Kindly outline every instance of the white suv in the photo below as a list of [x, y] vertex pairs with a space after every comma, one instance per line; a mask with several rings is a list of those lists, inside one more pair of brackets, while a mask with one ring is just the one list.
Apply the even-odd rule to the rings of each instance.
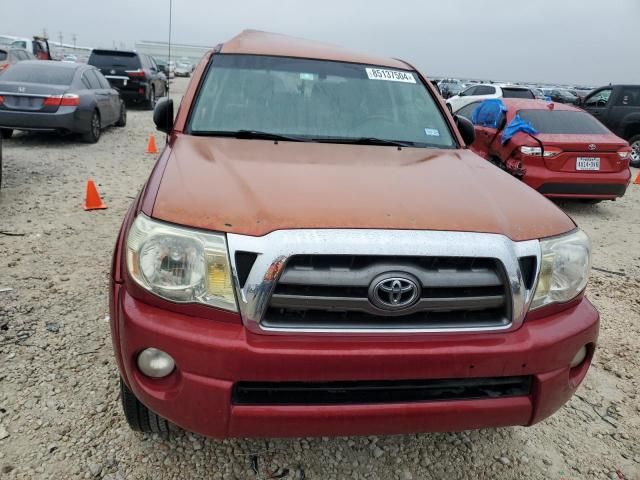
[[530, 88], [522, 86], [505, 84], [476, 84], [468, 88], [459, 94], [448, 99], [446, 102], [453, 114], [463, 107], [476, 101], [493, 98], [518, 98], [535, 99], [535, 95]]

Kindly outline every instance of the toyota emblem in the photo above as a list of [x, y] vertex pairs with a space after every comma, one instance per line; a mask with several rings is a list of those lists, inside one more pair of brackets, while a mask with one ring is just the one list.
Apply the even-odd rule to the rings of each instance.
[[383, 310], [397, 311], [407, 309], [414, 305], [419, 300], [421, 290], [418, 280], [409, 274], [393, 272], [381, 275], [375, 278], [371, 284], [369, 290], [369, 300], [375, 306]]
[[597, 146], [594, 144], [589, 144], [588, 147], [589, 150], [592, 151], [596, 150]]
[[20, 93], [24, 93], [26, 90], [26, 88], [22, 86], [19, 86], [18, 88], [18, 92]]

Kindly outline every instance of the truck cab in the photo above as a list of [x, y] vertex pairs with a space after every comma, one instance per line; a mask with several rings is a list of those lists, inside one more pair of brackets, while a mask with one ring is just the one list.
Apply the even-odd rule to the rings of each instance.
[[582, 108], [594, 116], [615, 134], [629, 142], [632, 148], [631, 166], [640, 167], [640, 85], [610, 85], [593, 90], [582, 102]]

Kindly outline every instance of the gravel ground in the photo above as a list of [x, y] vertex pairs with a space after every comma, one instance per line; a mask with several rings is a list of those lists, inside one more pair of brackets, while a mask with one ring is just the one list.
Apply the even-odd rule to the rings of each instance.
[[[118, 375], [112, 353], [107, 316], [107, 279], [114, 240], [125, 211], [152, 168], [155, 157], [145, 153], [146, 140], [153, 131], [151, 113], [135, 109], [129, 111], [129, 124], [125, 129], [109, 128], [97, 145], [85, 145], [72, 138], [20, 134], [5, 143], [4, 184], [0, 194], [0, 400], [0, 477], [11, 479], [165, 479], [266, 479], [323, 479], [362, 478], [378, 479], [505, 478], [568, 479], [589, 478], [640, 479], [639, 335], [640, 331], [640, 186], [632, 185], [623, 200], [591, 206], [568, 202], [560, 204], [591, 236], [595, 247], [594, 267], [588, 294], [603, 315], [600, 342], [588, 379], [568, 405], [547, 421], [533, 427], [455, 433], [378, 437], [215, 441], [179, 431], [170, 442], [131, 432], [125, 424], [118, 398]], [[82, 209], [85, 181], [93, 177], [109, 209], [87, 213]], [[176, 93], [184, 90], [186, 80], [176, 80]]]

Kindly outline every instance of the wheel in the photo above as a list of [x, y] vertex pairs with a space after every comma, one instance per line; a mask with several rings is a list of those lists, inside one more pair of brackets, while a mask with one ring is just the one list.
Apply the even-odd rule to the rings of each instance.
[[4, 129], [0, 129], [0, 131], [2, 138], [7, 139], [11, 138], [13, 134], [13, 129], [9, 129], [3, 128]]
[[630, 165], [634, 167], [640, 168], [640, 135], [636, 135], [629, 140], [629, 144], [631, 145], [632, 149], [630, 160]]
[[83, 140], [88, 143], [97, 143], [101, 135], [101, 121], [99, 111], [95, 110], [92, 115], [88, 132], [83, 134]]
[[125, 103], [121, 99], [120, 114], [118, 121], [114, 125], [118, 127], [122, 127], [126, 126], [127, 118], [127, 111]]
[[156, 102], [155, 89], [154, 87], [151, 87], [148, 92], [148, 96], [145, 101], [145, 105], [146, 109], [150, 110], [154, 110]]
[[124, 413], [128, 424], [133, 430], [145, 433], [155, 433], [166, 440], [169, 436], [169, 422], [165, 419], [159, 416], [150, 410], [137, 399], [121, 378], [120, 381], [120, 397]]

